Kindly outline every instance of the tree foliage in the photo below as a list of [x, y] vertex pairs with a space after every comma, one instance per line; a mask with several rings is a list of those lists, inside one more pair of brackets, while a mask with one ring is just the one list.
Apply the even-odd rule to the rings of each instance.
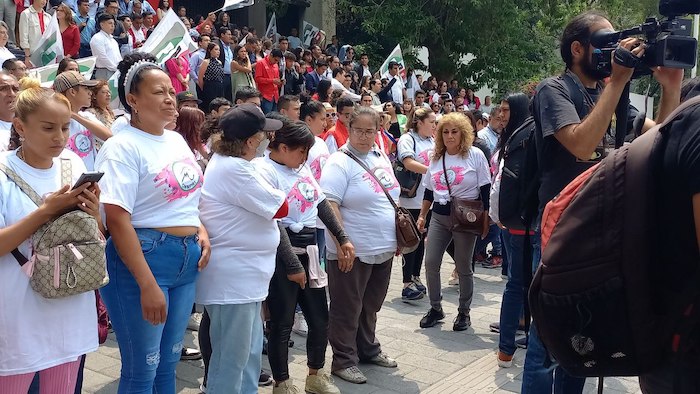
[[[563, 69], [558, 47], [559, 37], [566, 23], [575, 15], [588, 9], [597, 9], [606, 12], [615, 27], [624, 28], [640, 23], [648, 16], [656, 12], [657, 0], [337, 0], [338, 34], [343, 42], [361, 45], [361, 49], [369, 53], [373, 64], [380, 64], [395, 45], [400, 43], [405, 52], [411, 48], [426, 46], [429, 50], [429, 71], [440, 79], [448, 80], [454, 77], [477, 88], [484, 85], [497, 86], [499, 91], [511, 90], [540, 79]], [[422, 68], [412, 56], [403, 54], [414, 68]], [[462, 62], [469, 53], [473, 58], [467, 65]]]

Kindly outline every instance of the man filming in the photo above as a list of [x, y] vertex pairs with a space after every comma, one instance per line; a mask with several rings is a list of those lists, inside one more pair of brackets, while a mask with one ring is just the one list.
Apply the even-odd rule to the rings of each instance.
[[[609, 132], [611, 121], [626, 85], [632, 77], [635, 66], [644, 54], [645, 44], [637, 38], [627, 38], [620, 41], [612, 65], [612, 71], [606, 84], [602, 80], [608, 76], [598, 68], [594, 48], [590, 43], [591, 35], [600, 30], [614, 30], [610, 22], [601, 12], [589, 11], [576, 17], [568, 23], [562, 35], [560, 51], [566, 67], [565, 74], [544, 80], [537, 88], [533, 103], [533, 114], [537, 127], [536, 133], [540, 178], [538, 223], [546, 204], [577, 176], [602, 160], [614, 146], [614, 141]], [[546, 352], [538, 336], [535, 321], [530, 328], [528, 346], [523, 375], [522, 393], [567, 393], [581, 393], [586, 379], [573, 377], [554, 364], [550, 367], [545, 367]], [[683, 70], [657, 67], [652, 70], [654, 77], [663, 88], [656, 121], [660, 122], [679, 105], [681, 81], [683, 77]], [[539, 233], [537, 234], [534, 249], [533, 270], [540, 261]], [[630, 105], [629, 118], [625, 120], [629, 130], [638, 111]], [[654, 126], [655, 122], [646, 118], [642, 128], [643, 132]]]

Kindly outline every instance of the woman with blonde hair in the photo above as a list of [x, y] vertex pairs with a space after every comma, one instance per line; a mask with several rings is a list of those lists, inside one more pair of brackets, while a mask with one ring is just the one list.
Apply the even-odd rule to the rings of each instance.
[[[47, 299], [31, 288], [29, 279], [16, 259], [14, 250], [27, 257], [31, 256], [30, 238], [40, 227], [71, 209], [81, 209], [99, 222], [99, 186], [89, 183], [74, 189], [69, 189], [86, 169], [82, 160], [74, 153], [64, 148], [69, 137], [69, 125], [71, 118], [71, 105], [66, 97], [51, 90], [41, 88], [38, 81], [25, 78], [22, 83], [24, 90], [18, 95], [13, 126], [21, 141], [18, 149], [0, 154], [0, 202], [0, 308], [0, 338], [8, 338], [0, 348], [0, 391], [7, 394], [26, 394], [36, 373], [40, 376], [42, 393], [74, 393], [81, 355], [95, 351], [98, 346], [97, 318], [95, 293], [91, 291], [61, 298]], [[40, 196], [44, 196], [42, 205], [37, 206], [11, 178], [22, 179]], [[62, 170], [65, 166], [71, 169], [72, 178], [68, 186], [63, 179]]]
[[455, 252], [454, 259], [458, 274], [460, 291], [458, 313], [453, 326], [453, 331], [464, 331], [471, 325], [470, 316], [470, 309], [473, 293], [473, 273], [471, 261], [477, 235], [459, 231], [454, 229], [455, 222], [451, 214], [453, 201], [457, 199], [464, 200], [481, 200], [487, 213], [490, 188], [490, 175], [488, 162], [483, 152], [473, 146], [474, 136], [473, 129], [468, 119], [457, 112], [443, 116], [439, 122], [436, 134], [434, 151], [423, 181], [426, 188], [420, 213], [417, 220], [419, 229], [425, 228], [428, 211], [432, 214], [429, 226], [425, 260], [427, 287], [431, 308], [420, 321], [420, 328], [432, 327], [445, 317], [442, 307], [440, 272], [442, 257], [451, 241], [454, 240]]

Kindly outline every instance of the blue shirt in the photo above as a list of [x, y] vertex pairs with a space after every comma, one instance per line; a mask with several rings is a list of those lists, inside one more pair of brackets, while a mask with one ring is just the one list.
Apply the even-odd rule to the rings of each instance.
[[206, 52], [204, 49], [200, 48], [190, 56], [190, 61], [189, 59], [190, 67], [190, 77], [192, 81], [198, 81], [198, 75], [199, 69], [204, 59]]
[[221, 42], [221, 43], [223, 47], [225, 57], [225, 61], [223, 65], [224, 73], [224, 74], [229, 75], [231, 74], [231, 62], [233, 59], [233, 54], [231, 49], [230, 46], [225, 44], [226, 43]]
[[80, 38], [81, 46], [89, 46], [91, 38], [96, 32], [96, 23], [94, 19], [88, 16], [84, 17], [80, 16], [77, 12], [74, 17], [74, 20], [80, 29], [80, 25], [86, 22], [86, 26], [80, 30], [80, 34]]

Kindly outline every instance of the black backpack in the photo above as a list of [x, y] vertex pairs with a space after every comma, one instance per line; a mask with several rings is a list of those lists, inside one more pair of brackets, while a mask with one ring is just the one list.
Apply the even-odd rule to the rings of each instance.
[[[536, 161], [527, 166], [528, 148], [534, 147], [535, 120], [531, 116], [510, 136], [503, 148], [503, 157], [504, 163], [502, 172], [499, 202], [499, 220], [506, 228], [517, 230], [525, 230], [524, 218], [526, 203], [528, 196], [527, 187], [538, 184], [537, 180], [533, 178], [534, 173], [526, 175], [526, 171], [533, 171], [533, 166], [537, 165]], [[537, 158], [531, 151], [529, 159]]]
[[[411, 171], [405, 168], [403, 164], [400, 160], [396, 159], [393, 163], [394, 174], [398, 181], [401, 189], [400, 194], [401, 197], [412, 198], [416, 196], [417, 190], [419, 187], [422, 179], [422, 175]], [[413, 142], [413, 148], [415, 153], [416, 145], [416, 141], [413, 135], [409, 134]]]

